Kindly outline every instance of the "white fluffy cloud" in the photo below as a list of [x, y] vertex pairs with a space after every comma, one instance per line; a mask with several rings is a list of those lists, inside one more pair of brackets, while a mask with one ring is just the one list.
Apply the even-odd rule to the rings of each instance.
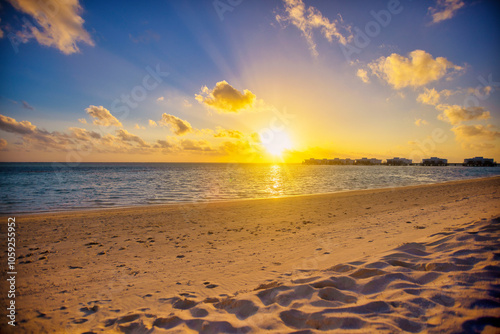
[[339, 23], [335, 20], [332, 22], [319, 11], [319, 10], [312, 6], [307, 7], [302, 0], [283, 0], [285, 7], [285, 13], [282, 15], [276, 15], [276, 20], [281, 23], [281, 22], [290, 23], [297, 27], [302, 33], [306, 40], [313, 55], [317, 56], [316, 44], [314, 40], [313, 33], [313, 29], [319, 29], [326, 39], [330, 42], [332, 42], [334, 37], [344, 46], [353, 35], [345, 36], [339, 32]]
[[83, 27], [84, 21], [80, 15], [83, 10], [78, 0], [62, 0], [49, 2], [37, 0], [8, 0], [13, 6], [17, 10], [31, 16], [35, 21], [37, 26], [28, 23], [23, 32], [19, 32], [22, 36], [24, 42], [34, 37], [40, 44], [51, 47], [55, 47], [65, 54], [79, 53], [78, 42], [82, 42], [92, 46], [94, 43], [88, 32]]
[[394, 88], [399, 89], [406, 87], [412, 87], [414, 88], [424, 86], [429, 83], [441, 79], [452, 71], [461, 71], [463, 68], [454, 64], [443, 57], [439, 57], [433, 58], [432, 55], [422, 50], [414, 50], [406, 57], [394, 53], [387, 57], [381, 57], [368, 65], [373, 74], [384, 80]]
[[459, 9], [465, 6], [465, 3], [461, 0], [436, 0], [436, 7], [429, 7], [429, 13], [431, 14], [433, 23], [437, 23], [446, 20], [451, 19], [456, 13]]
[[98, 106], [90, 105], [89, 107], [85, 109], [90, 116], [94, 118], [94, 120], [93, 124], [97, 125], [106, 126], [115, 126], [120, 127], [122, 126], [121, 122], [112, 115], [109, 110], [108, 110], [102, 106]]

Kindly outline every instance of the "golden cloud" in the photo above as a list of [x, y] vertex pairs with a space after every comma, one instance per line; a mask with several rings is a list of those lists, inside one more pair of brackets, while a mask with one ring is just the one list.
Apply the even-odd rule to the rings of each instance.
[[214, 150], [206, 140], [195, 140], [185, 139], [180, 142], [180, 146], [183, 150], [192, 151], [200, 151], [209, 152], [214, 151]]
[[93, 124], [97, 125], [106, 126], [111, 126], [122, 127], [122, 126], [121, 122], [112, 115], [109, 110], [108, 110], [102, 106], [98, 106], [90, 105], [89, 107], [85, 109], [88, 114], [92, 117], [94, 118]]
[[1, 138], [0, 139], [0, 150], [5, 150], [7, 145], [8, 145], [8, 143], [5, 139]]
[[462, 67], [455, 65], [443, 57], [438, 57], [434, 59], [430, 54], [422, 50], [415, 50], [410, 53], [408, 58], [394, 53], [387, 57], [381, 57], [367, 65], [373, 73], [396, 89], [400, 89], [406, 87], [420, 87], [432, 82], [440, 79], [452, 71], [458, 71], [463, 69]]
[[336, 21], [331, 22], [328, 18], [324, 17], [319, 10], [312, 6], [306, 7], [302, 0], [283, 0], [285, 7], [285, 15], [276, 15], [276, 20], [279, 22], [289, 22], [298, 28], [302, 33], [306, 40], [313, 55], [317, 56], [316, 44], [313, 37], [313, 29], [319, 29], [326, 39], [330, 42], [332, 42], [334, 37], [343, 45], [347, 44], [347, 41], [351, 39], [352, 35], [346, 37], [340, 33], [338, 27], [339, 23]]
[[213, 109], [219, 112], [238, 112], [242, 110], [248, 109], [253, 107], [255, 103], [256, 97], [253, 93], [248, 90], [241, 92], [234, 88], [224, 80], [216, 83], [215, 87], [211, 90], [206, 87], [203, 87], [200, 93], [195, 95], [195, 99], [200, 103], [204, 104]]
[[238, 139], [243, 137], [243, 134], [239, 131], [235, 130], [225, 129], [219, 127], [214, 135], [214, 137], [218, 138], [219, 137], [225, 137], [234, 138]]
[[89, 34], [83, 27], [84, 21], [80, 15], [82, 8], [77, 0], [69, 0], [53, 2], [49, 4], [44, 1], [34, 0], [8, 0], [16, 10], [20, 11], [29, 15], [35, 20], [38, 26], [38, 28], [30, 24], [24, 27], [28, 34], [19, 32], [18, 34], [22, 34], [23, 41], [27, 41], [31, 38], [35, 38], [40, 44], [51, 47], [55, 47], [65, 54], [70, 54], [80, 52], [77, 43], [82, 42], [94, 47], [94, 43]]
[[176, 116], [164, 113], [161, 120], [160, 119], [160, 124], [167, 126], [169, 126], [173, 132], [177, 135], [183, 135], [185, 134], [193, 131], [193, 129], [190, 123], [177, 117]]
[[366, 70], [362, 69], [358, 69], [357, 73], [355, 74], [365, 83], [369, 83], [369, 81], [368, 72]]
[[458, 105], [438, 104], [435, 109], [442, 111], [442, 113], [438, 115], [438, 119], [442, 120], [454, 125], [460, 123], [464, 121], [477, 120], [485, 120], [490, 118], [490, 112], [485, 110], [483, 107], [474, 107], [464, 108]]
[[419, 102], [423, 104], [433, 105], [434, 106], [438, 105], [439, 102], [442, 97], [448, 97], [460, 91], [453, 91], [446, 89], [443, 90], [439, 92], [436, 89], [432, 88], [433, 89], [424, 88], [424, 92], [418, 95], [417, 100]]

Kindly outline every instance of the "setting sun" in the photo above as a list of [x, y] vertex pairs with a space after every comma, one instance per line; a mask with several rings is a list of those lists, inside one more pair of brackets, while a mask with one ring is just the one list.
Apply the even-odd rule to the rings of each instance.
[[263, 145], [269, 153], [275, 156], [281, 156], [285, 150], [292, 148], [292, 142], [288, 134], [283, 131], [278, 132], [274, 132], [272, 138], [263, 138], [262, 141]]

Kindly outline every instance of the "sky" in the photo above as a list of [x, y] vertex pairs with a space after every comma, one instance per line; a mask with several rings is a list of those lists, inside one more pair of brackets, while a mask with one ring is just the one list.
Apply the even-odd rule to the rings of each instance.
[[478, 155], [500, 161], [500, 4], [496, 1], [434, 0], [424, 1], [398, 0], [370, 1], [284, 0], [147, 1], [9, 0], [0, 3], [0, 161], [81, 162], [299, 162], [309, 158], [408, 158], [416, 162], [435, 155], [455, 163]]

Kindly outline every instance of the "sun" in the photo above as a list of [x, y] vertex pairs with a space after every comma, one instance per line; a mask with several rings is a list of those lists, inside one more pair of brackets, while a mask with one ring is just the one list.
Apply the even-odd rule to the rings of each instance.
[[285, 150], [292, 148], [292, 142], [288, 134], [283, 131], [278, 132], [273, 132], [273, 136], [269, 138], [262, 138], [263, 145], [269, 153], [275, 156], [281, 156]]

